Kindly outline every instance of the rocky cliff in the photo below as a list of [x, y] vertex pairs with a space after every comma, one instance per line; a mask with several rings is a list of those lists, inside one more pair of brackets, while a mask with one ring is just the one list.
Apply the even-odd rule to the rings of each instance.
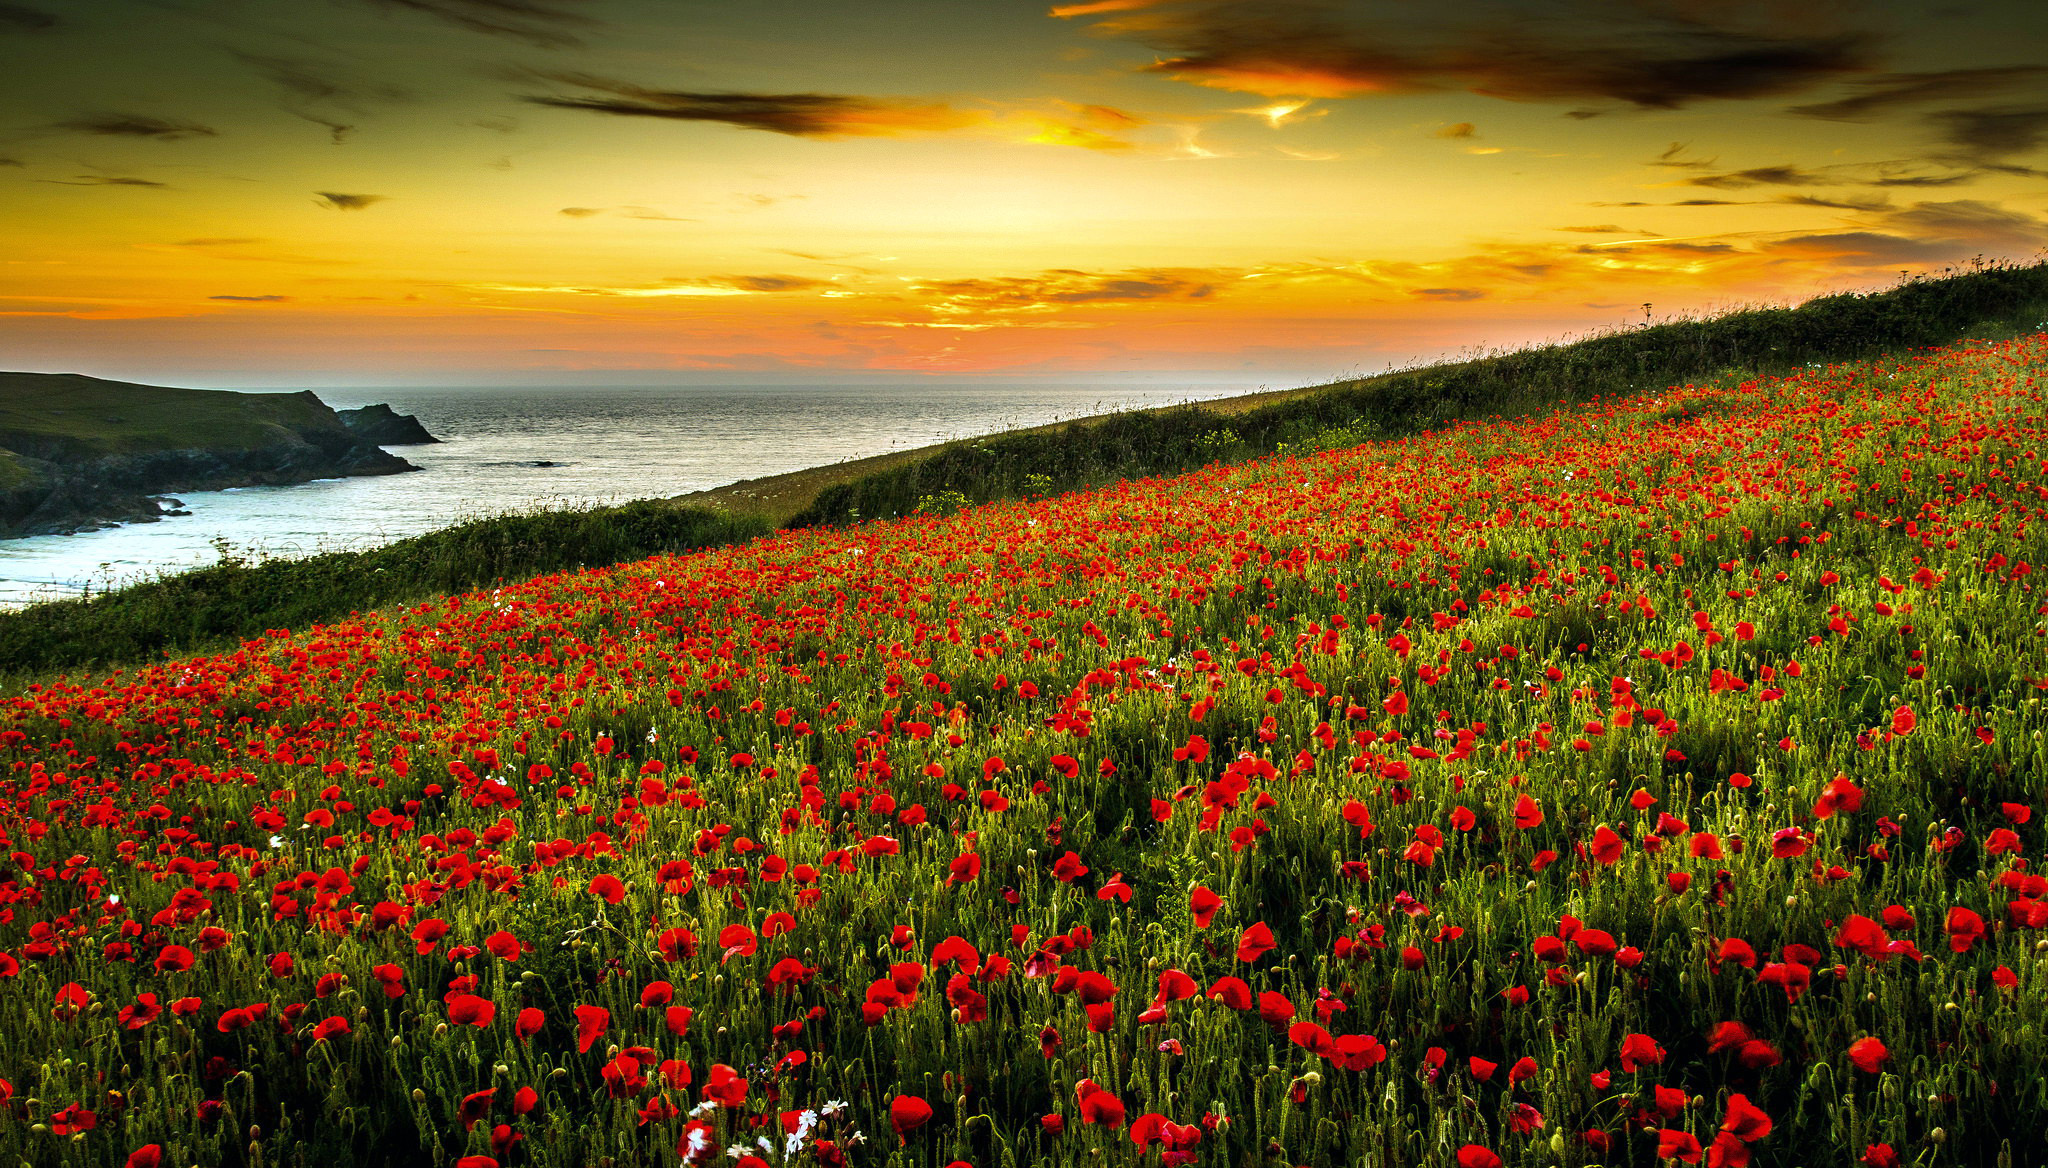
[[337, 411], [337, 416], [359, 440], [379, 446], [431, 444], [441, 441], [425, 429], [416, 416], [398, 414], [387, 404], [376, 404], [364, 407]]
[[359, 435], [313, 393], [257, 394], [147, 386], [68, 374], [0, 373], [0, 538], [77, 532], [116, 523], [155, 520], [167, 512], [160, 497], [168, 493], [303, 482], [328, 477], [398, 473], [419, 469]]

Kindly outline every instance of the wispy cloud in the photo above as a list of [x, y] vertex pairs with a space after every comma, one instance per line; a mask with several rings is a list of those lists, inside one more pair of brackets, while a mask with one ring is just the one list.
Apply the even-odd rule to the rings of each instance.
[[62, 23], [58, 17], [40, 9], [17, 3], [0, 2], [0, 33], [34, 33], [47, 31], [56, 28]]
[[2015, 65], [1910, 73], [1890, 73], [1849, 81], [1850, 96], [1831, 101], [1790, 107], [1788, 113], [1831, 120], [1860, 121], [1887, 114], [1901, 108], [1921, 104], [1976, 98], [2007, 92], [2015, 86], [2040, 83], [2048, 79], [2048, 65]]
[[104, 175], [80, 175], [68, 180], [58, 179], [41, 179], [37, 181], [60, 185], [170, 189], [170, 185], [159, 181], [130, 176]]
[[1939, 111], [1928, 115], [1928, 121], [1938, 129], [1944, 155], [1956, 161], [1983, 164], [2003, 161], [2038, 150], [2048, 141], [2048, 104], [2029, 106], [2007, 106]]
[[1143, 69], [1205, 86], [1269, 96], [1338, 98], [1459, 90], [1516, 101], [1558, 102], [1611, 101], [1643, 108], [1674, 109], [1701, 101], [1786, 94], [1869, 67], [1872, 37], [1860, 30], [1822, 25], [1800, 30], [1794, 21], [1764, 19], [1754, 4], [1676, 5], [1585, 0], [1495, 0], [1489, 3], [1440, 7], [1430, 14], [1404, 10], [1399, 21], [1368, 19], [1350, 6], [1299, 0], [1106, 0], [1055, 7], [1053, 16], [1094, 20], [1097, 32], [1138, 41], [1166, 55]]
[[1108, 274], [1056, 268], [1032, 277], [965, 279], [923, 282], [912, 285], [915, 293], [959, 305], [1033, 307], [1049, 305], [1172, 299], [1199, 300], [1215, 295], [1219, 282], [1236, 277], [1237, 273], [1210, 269], [1164, 269]]
[[1948, 169], [1931, 170], [1927, 162], [1910, 159], [1898, 159], [1864, 163], [1844, 163], [1810, 167], [1788, 163], [1697, 175], [1668, 185], [1737, 190], [1760, 186], [1854, 186], [1912, 188], [1930, 188], [1954, 186], [1974, 181], [1985, 172], [1982, 167], [1940, 163]]
[[522, 100], [543, 106], [619, 116], [717, 123], [799, 137], [827, 138], [892, 135], [953, 130], [987, 121], [988, 113], [958, 109], [945, 104], [905, 98], [884, 98], [818, 93], [761, 93], [661, 90], [588, 74], [559, 73], [534, 75], [568, 87], [591, 91], [583, 95], [525, 95]]
[[55, 124], [54, 129], [97, 136], [145, 138], [168, 141], [217, 136], [218, 130], [197, 122], [130, 113], [97, 113], [66, 120]]
[[575, 219], [583, 219], [603, 215], [642, 220], [680, 222], [697, 222], [694, 218], [670, 215], [655, 208], [637, 205], [623, 205], [611, 207], [595, 207], [573, 206], [559, 209], [558, 214]]
[[292, 297], [276, 294], [246, 295], [222, 294], [209, 296], [208, 300], [221, 301], [257, 303], [287, 302]]
[[356, 194], [333, 192], [316, 192], [316, 204], [327, 209], [346, 211], [359, 211], [367, 208], [378, 202], [387, 201], [389, 196], [373, 194]]
[[377, 106], [410, 101], [413, 95], [400, 87], [364, 79], [347, 66], [331, 61], [230, 50], [232, 55], [279, 90], [281, 107], [293, 116], [327, 129], [331, 142], [340, 145]]
[[1796, 186], [1819, 185], [1829, 181], [1823, 172], [1805, 169], [1789, 164], [1779, 164], [1699, 176], [1686, 180], [1687, 185], [1728, 189], [1739, 189], [1761, 185], [1779, 185]]
[[771, 275], [736, 275], [678, 278], [651, 285], [577, 285], [561, 284], [539, 285], [496, 283], [466, 285], [476, 290], [520, 293], [629, 298], [722, 297], [805, 291], [831, 285], [831, 280], [800, 276], [775, 274]]
[[1141, 146], [1131, 135], [1153, 124], [1146, 116], [1107, 105], [1056, 100], [968, 109], [935, 99], [818, 93], [768, 93], [660, 89], [590, 74], [526, 72], [520, 76], [577, 92], [522, 95], [522, 100], [549, 107], [623, 117], [720, 124], [808, 139], [886, 137], [963, 132], [1012, 142], [1075, 147], [1101, 151], [1128, 151]]
[[469, 31], [520, 41], [540, 48], [563, 48], [581, 45], [580, 33], [600, 26], [602, 22], [587, 12], [580, 0], [359, 0], [367, 5], [388, 10], [421, 14]]

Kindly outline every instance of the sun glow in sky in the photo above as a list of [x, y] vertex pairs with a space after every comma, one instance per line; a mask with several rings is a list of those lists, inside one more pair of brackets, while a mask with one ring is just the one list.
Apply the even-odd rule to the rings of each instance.
[[1773, 4], [1752, 0], [1487, 0], [1472, 3], [1101, 0], [1055, 6], [999, 0], [4, 0], [0, 14], [0, 367], [249, 384], [764, 375], [1197, 372], [1237, 377], [1329, 376], [1472, 346], [1522, 343], [1645, 318], [1868, 287], [1980, 258], [2035, 258], [2048, 237], [2048, 16], [2034, 2]]

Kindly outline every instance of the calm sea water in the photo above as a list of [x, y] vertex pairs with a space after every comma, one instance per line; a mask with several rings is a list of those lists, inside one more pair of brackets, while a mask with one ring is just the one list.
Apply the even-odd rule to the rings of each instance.
[[337, 410], [381, 402], [418, 417], [442, 444], [391, 448], [423, 469], [420, 473], [181, 494], [189, 516], [75, 535], [0, 541], [0, 606], [64, 597], [217, 561], [219, 540], [245, 555], [296, 555], [373, 546], [474, 517], [539, 507], [575, 507], [675, 495], [738, 481], [984, 433], [1122, 409], [1225, 396], [1257, 388], [1252, 385], [922, 384], [909, 386], [582, 387], [321, 389], [319, 396]]

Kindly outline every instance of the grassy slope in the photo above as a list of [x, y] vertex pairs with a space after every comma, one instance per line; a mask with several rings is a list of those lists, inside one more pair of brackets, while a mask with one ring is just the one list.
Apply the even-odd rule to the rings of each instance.
[[1739, 381], [1788, 368], [2033, 327], [2048, 310], [2048, 263], [1909, 282], [1885, 293], [1822, 298], [1793, 309], [1760, 309], [1618, 332], [1586, 340], [1385, 374], [1360, 380], [1061, 423], [752, 480], [674, 499], [548, 516], [512, 516], [430, 534], [376, 551], [204, 569], [83, 600], [55, 602], [0, 616], [0, 677], [136, 662], [233, 643], [264, 631], [412, 601], [437, 593], [646, 555], [749, 539], [767, 530], [910, 513], [927, 500], [984, 501], [1180, 471], [1211, 462], [1244, 460], [1284, 448], [1323, 448], [1418, 432], [1458, 417], [1510, 416], [1566, 402], [1671, 384]]
[[[707, 1114], [711, 1165], [792, 1110], [844, 1099], [860, 1168], [1160, 1166], [1138, 1116], [1201, 1123], [1196, 1165], [1445, 1168], [1468, 1142], [1519, 1168], [1655, 1165], [1663, 1130], [1722, 1144], [1717, 1163], [1846, 1164], [1880, 1141], [1914, 1166], [2040, 1163], [2013, 1153], [2048, 1113], [2048, 969], [2006, 883], [2042, 845], [2039, 594], [2014, 561], [2047, 562], [2039, 343], [1601, 408], [1600, 432], [1552, 417], [947, 517], [787, 535], [771, 544], [526, 586], [0, 707], [0, 802], [18, 822], [15, 942], [49, 935], [0, 996], [0, 1067], [16, 1090], [0, 1156], [108, 1168], [149, 1142], [173, 1165], [451, 1165], [521, 1134], [507, 1165], [674, 1164], [683, 1121], [634, 1114], [659, 1091], [688, 1109], [720, 1066], [749, 1077], [750, 1095]], [[106, 1114], [80, 1139], [35, 1126], [76, 1101]], [[128, 1019], [141, 993], [196, 1000], [192, 1018]], [[1203, 996], [1227, 976], [1298, 1024]], [[1338, 1066], [1329, 1037], [1375, 1036], [1374, 1064]], [[1091, 1126], [1087, 1082], [1128, 1108], [1128, 1124]], [[1729, 1135], [1733, 1091], [1772, 1118]], [[899, 1137], [888, 1114], [905, 1094], [931, 1109]], [[698, 1079], [673, 1088], [648, 1068], [673, 1057]], [[169, 943], [201, 949], [189, 970], [155, 964]], [[74, 1018], [56, 993], [74, 978], [92, 1003]], [[1191, 886], [1219, 896], [1214, 920], [1194, 921]], [[1952, 907], [1990, 926], [1970, 939]]]
[[563, 570], [604, 565], [653, 555], [745, 541], [770, 530], [758, 520], [646, 501], [611, 508], [546, 512], [481, 519], [373, 549], [253, 563], [237, 558], [90, 598], [50, 603], [0, 615], [0, 676], [146, 660], [206, 645], [230, 645], [273, 628], [298, 627], [355, 613]]
[[[1583, 340], [1278, 394], [1229, 412], [1207, 404], [1134, 412], [954, 444], [849, 481], [821, 482], [812, 502], [786, 520], [793, 527], [909, 513], [939, 500], [979, 502], [1190, 469], [1211, 462], [1256, 456], [1330, 433], [1351, 441], [1413, 433], [1456, 419], [1513, 416], [1556, 405], [1691, 382], [1738, 381], [1797, 368], [1940, 344], [1964, 337], [2034, 329], [2048, 308], [2048, 263], [2025, 267], [1997, 266], [1945, 279], [1912, 281], [1881, 294], [1826, 296], [1796, 308], [1759, 309], [1618, 332]], [[782, 491], [789, 502], [798, 494], [790, 484]]]
[[195, 448], [248, 449], [276, 441], [278, 426], [299, 429], [339, 426], [325, 406], [303, 394], [258, 394], [139, 385], [78, 375], [0, 372], [0, 447], [41, 456], [47, 451], [73, 457]]

